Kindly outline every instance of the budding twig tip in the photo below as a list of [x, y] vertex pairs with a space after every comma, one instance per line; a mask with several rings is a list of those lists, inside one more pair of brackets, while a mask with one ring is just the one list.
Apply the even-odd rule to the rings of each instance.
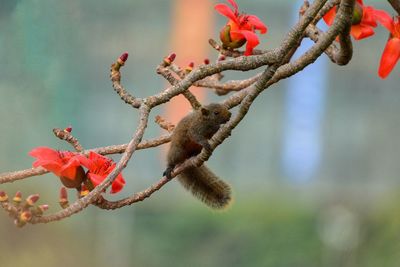
[[4, 202], [8, 200], [8, 196], [5, 191], [0, 191], [0, 202]]
[[72, 132], [72, 126], [70, 125], [63, 130], [70, 133]]
[[33, 206], [39, 199], [40, 198], [39, 194], [33, 194], [35, 195], [31, 195], [26, 198], [26, 202], [29, 206]]
[[122, 62], [126, 62], [128, 58], [129, 54], [126, 52], [124, 52], [119, 58]]
[[17, 191], [13, 199], [14, 202], [16, 203], [20, 203], [22, 200], [22, 193], [19, 191]]
[[168, 57], [171, 61], [171, 62], [175, 60], [176, 56], [176, 54], [175, 53], [171, 53]]

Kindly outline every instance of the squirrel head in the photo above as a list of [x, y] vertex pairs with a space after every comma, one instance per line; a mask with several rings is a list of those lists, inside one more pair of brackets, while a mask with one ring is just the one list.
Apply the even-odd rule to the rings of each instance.
[[203, 118], [203, 119], [213, 121], [218, 123], [219, 124], [223, 124], [227, 122], [230, 118], [231, 117], [231, 113], [225, 105], [219, 104], [213, 103], [215, 104], [211, 104], [201, 107], [200, 111], [201, 111]]

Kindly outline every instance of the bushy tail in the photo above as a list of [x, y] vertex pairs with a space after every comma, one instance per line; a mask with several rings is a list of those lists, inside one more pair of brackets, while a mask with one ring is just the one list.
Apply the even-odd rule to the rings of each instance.
[[220, 179], [210, 170], [204, 165], [198, 167], [191, 167], [187, 169], [178, 176], [180, 183], [196, 197], [210, 207], [216, 209], [222, 209], [228, 206], [231, 200], [231, 190], [229, 185]]

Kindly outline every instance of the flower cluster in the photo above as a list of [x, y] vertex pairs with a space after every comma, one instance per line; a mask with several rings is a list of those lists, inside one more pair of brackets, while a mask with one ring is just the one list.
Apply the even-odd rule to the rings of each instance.
[[225, 4], [217, 4], [215, 8], [219, 13], [225, 16], [229, 19], [228, 23], [226, 24], [220, 32], [220, 38], [225, 48], [229, 48], [233, 49], [238, 48], [242, 46], [247, 42], [246, 46], [245, 55], [247, 56], [252, 54], [253, 50], [259, 43], [258, 37], [255, 33], [256, 30], [259, 30], [261, 34], [267, 33], [267, 28], [263, 22], [255, 15], [241, 14], [239, 13], [237, 4], [232, 0], [227, 1], [233, 6], [233, 11], [229, 6]]
[[[386, 78], [394, 68], [400, 57], [400, 26], [399, 17], [393, 18], [385, 11], [376, 9], [373, 7], [364, 5], [363, 0], [356, 0], [353, 16], [353, 19], [350, 33], [356, 41], [372, 36], [374, 33], [374, 28], [377, 27], [377, 22], [383, 25], [390, 33], [389, 39], [386, 45], [381, 58], [378, 70], [378, 75], [382, 78]], [[329, 25], [333, 24], [336, 14], [336, 7], [334, 7], [323, 17], [324, 21]]]
[[[58, 176], [65, 187], [70, 188], [75, 188], [79, 190], [82, 188], [82, 184], [84, 184], [89, 180], [93, 186], [99, 185], [115, 168], [116, 164], [110, 159], [94, 152], [90, 152], [88, 157], [81, 154], [68, 151], [59, 151], [46, 147], [39, 147], [32, 150], [29, 154], [37, 160], [33, 163], [33, 167], [38, 167], [40, 166]], [[123, 186], [125, 185], [125, 181], [121, 174], [119, 174], [112, 184], [111, 189], [111, 193], [116, 193], [122, 190]], [[88, 170], [85, 172], [83, 168], [84, 167]]]
[[[376, 9], [372, 6], [364, 5], [363, 0], [356, 0], [352, 20], [352, 24], [350, 32], [351, 36], [356, 40], [362, 40], [375, 34], [374, 30], [378, 25], [377, 21], [384, 26], [390, 33], [389, 39], [386, 45], [381, 58], [378, 71], [378, 75], [382, 78], [386, 78], [393, 69], [399, 60], [400, 56], [400, 21], [399, 16], [393, 18], [385, 11]], [[221, 14], [225, 16], [229, 19], [227, 23], [220, 31], [220, 37], [223, 47], [229, 49], [235, 49], [240, 47], [247, 43], [244, 55], [248, 56], [253, 54], [253, 49], [259, 44], [259, 40], [256, 34], [256, 29], [262, 34], [267, 33], [267, 27], [257, 16], [240, 13], [238, 6], [234, 0], [227, 0], [233, 8], [225, 4], [219, 4], [215, 5], [215, 9]], [[337, 11], [337, 6], [329, 10], [323, 17], [324, 20], [329, 26], [333, 24]]]
[[[355, 40], [360, 40], [372, 36], [374, 33], [374, 28], [377, 27], [377, 17], [381, 16], [381, 11], [376, 9], [371, 6], [365, 6], [362, 0], [357, 0], [354, 7], [352, 23], [351, 29], [350, 33]], [[332, 25], [336, 15], [336, 11], [337, 7], [334, 7], [325, 14], [323, 18], [324, 20], [329, 26]]]

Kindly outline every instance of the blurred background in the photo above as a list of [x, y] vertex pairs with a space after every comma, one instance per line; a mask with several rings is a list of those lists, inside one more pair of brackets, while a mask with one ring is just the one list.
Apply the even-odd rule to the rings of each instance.
[[[379, 60], [388, 36], [384, 28], [378, 28], [372, 38], [354, 43], [354, 57], [348, 66], [338, 67], [323, 56], [312, 66], [299, 74], [271, 87], [256, 100], [245, 120], [234, 130], [231, 137], [219, 147], [207, 164], [234, 187], [235, 203], [226, 212], [214, 212], [195, 199], [175, 181], [169, 183], [145, 202], [110, 212], [93, 207], [60, 222], [16, 228], [4, 212], [0, 212], [0, 266], [60, 266], [271, 266], [397, 266], [400, 261], [400, 142], [396, 142], [400, 132], [400, 113], [399, 65], [385, 81], [376, 76]], [[0, 130], [0, 172], [30, 168], [33, 161], [27, 154], [33, 147], [46, 146], [58, 149], [71, 149], [67, 145], [55, 138], [51, 129], [72, 125], [74, 134], [86, 149], [128, 142], [137, 124], [137, 112], [122, 102], [112, 89], [109, 79], [109, 66], [125, 50], [131, 54], [122, 72], [122, 82], [132, 94], [143, 97], [160, 92], [166, 85], [165, 81], [155, 74], [155, 69], [165, 55], [176, 51], [178, 63], [184, 66], [190, 61], [200, 64], [204, 58], [216, 59], [217, 55], [207, 44], [208, 38], [218, 39], [218, 31], [227, 21], [212, 9], [216, 1], [174, 0], [120, 0], [112, 1], [84, 0], [63, 1], [39, 0], [24, 1], [0, 0]], [[261, 48], [275, 48], [296, 20], [301, 1], [238, 1], [240, 10], [260, 17], [270, 29], [261, 38]], [[110, 198], [117, 199], [141, 190], [159, 179], [165, 167], [163, 147], [138, 152], [123, 173], [127, 183], [123, 192]], [[19, 189], [24, 196], [40, 192], [40, 203], [51, 204], [50, 212], [58, 211], [59, 180], [49, 174], [1, 186], [11, 196]], [[161, 114], [174, 122], [189, 109], [176, 100], [172, 105], [154, 110], [152, 117]], [[205, 103], [222, 99], [207, 89], [194, 89]], [[164, 133], [151, 122], [145, 138], [152, 138]], [[246, 78], [255, 73], [227, 72], [226, 79]], [[367, 3], [390, 12], [390, 6], [385, 1], [371, 1]]]

